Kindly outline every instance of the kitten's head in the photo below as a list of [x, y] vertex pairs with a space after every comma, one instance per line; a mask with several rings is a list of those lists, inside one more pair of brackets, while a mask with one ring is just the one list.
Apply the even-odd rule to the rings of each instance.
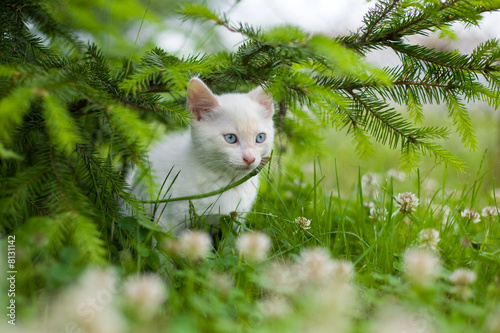
[[269, 156], [271, 151], [274, 138], [273, 116], [274, 112], [272, 97], [259, 87], [246, 94], [234, 94], [214, 95], [200, 79], [192, 78], [189, 84], [187, 92], [187, 106], [193, 115], [191, 130], [194, 145], [196, 152], [208, 168], [226, 173], [232, 177], [248, 173], [254, 169], [260, 164], [262, 157]]

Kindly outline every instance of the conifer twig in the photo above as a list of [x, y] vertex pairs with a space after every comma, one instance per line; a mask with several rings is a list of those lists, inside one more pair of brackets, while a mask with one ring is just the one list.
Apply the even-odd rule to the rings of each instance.
[[233, 183], [228, 184], [227, 186], [217, 190], [202, 194], [187, 196], [158, 200], [138, 201], [145, 204], [155, 204], [172, 202], [181, 201], [193, 200], [198, 199], [209, 197], [222, 193], [228, 190], [236, 187], [242, 184], [259, 173], [270, 160], [270, 157], [263, 157], [260, 164], [251, 172], [239, 180]]
[[368, 38], [377, 25], [396, 7], [399, 3], [399, 0], [394, 0], [391, 5], [387, 6], [384, 11], [380, 13], [379, 17], [368, 25], [363, 35], [360, 39], [361, 42], [366, 42]]

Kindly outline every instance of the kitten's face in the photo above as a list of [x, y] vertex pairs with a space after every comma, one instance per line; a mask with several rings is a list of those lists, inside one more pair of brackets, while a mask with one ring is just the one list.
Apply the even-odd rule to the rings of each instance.
[[232, 177], [247, 174], [259, 165], [263, 157], [270, 155], [274, 138], [274, 131], [272, 117], [274, 111], [271, 97], [260, 88], [254, 90], [247, 94], [229, 94], [218, 96], [213, 95], [207, 87], [198, 79], [192, 79], [188, 91], [188, 107], [195, 117], [192, 122], [192, 136], [196, 151], [200, 159], [205, 163], [206, 167]]

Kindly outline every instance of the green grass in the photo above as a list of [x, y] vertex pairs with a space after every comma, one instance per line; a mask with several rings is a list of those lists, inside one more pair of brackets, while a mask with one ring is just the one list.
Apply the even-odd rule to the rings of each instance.
[[[377, 148], [377, 156], [360, 162], [344, 133], [327, 133], [324, 149], [300, 154], [289, 153], [279, 160], [275, 158], [261, 173], [262, 185], [253, 213], [247, 214], [245, 229], [259, 230], [270, 237], [271, 247], [266, 260], [257, 262], [246, 259], [238, 250], [238, 235], [226, 227], [216, 251], [203, 252], [205, 259], [194, 261], [182, 254], [186, 245], [172, 239], [159, 243], [166, 252], [166, 268], [147, 273], [154, 266], [156, 253], [149, 250], [147, 245], [148, 233], [130, 225], [139, 241], [120, 250], [120, 260], [104, 265], [118, 274], [93, 268], [92, 274], [82, 275], [69, 249], [61, 255], [61, 262], [34, 269], [47, 280], [40, 290], [36, 281], [25, 282], [19, 273], [19, 286], [25, 284], [31, 289], [29, 293], [19, 289], [18, 323], [28, 327], [28, 331], [67, 332], [97, 332], [97, 326], [104, 332], [352, 332], [464, 332], [498, 332], [500, 312], [500, 216], [483, 217], [477, 224], [460, 215], [464, 209], [482, 210], [487, 205], [497, 206], [497, 198], [491, 194], [495, 187], [496, 145], [494, 131], [496, 124], [487, 113], [477, 113], [475, 119], [482, 151], [465, 154], [459, 143], [451, 141], [449, 147], [460, 155], [470, 167], [466, 174], [457, 175], [425, 158], [419, 171], [400, 180], [386, 175], [389, 169], [397, 167], [397, 153]], [[427, 250], [439, 259], [440, 267], [434, 269], [435, 276], [428, 278], [429, 283], [420, 283], [419, 275], [430, 269], [416, 265], [410, 275], [404, 259], [409, 248], [433, 247], [418, 237], [425, 228], [439, 231], [438, 248]], [[157, 305], [149, 293], [151, 285], [144, 285], [139, 293], [131, 296], [125, 281], [134, 275], [157, 274], [163, 278], [168, 297]], [[401, 192], [413, 192], [420, 200], [414, 213], [400, 213], [395, 200]], [[450, 275], [459, 267], [474, 271], [477, 280], [462, 286], [450, 282]], [[370, 217], [370, 206], [388, 211], [379, 221]], [[311, 220], [310, 229], [300, 229], [294, 222], [298, 216]], [[330, 257], [312, 256], [310, 251], [319, 247], [325, 249]], [[352, 276], [340, 268], [345, 261], [352, 264]], [[117, 289], [106, 284], [108, 280], [118, 284]], [[88, 303], [89, 297], [97, 300], [93, 307]], [[62, 276], [79, 277], [76, 282]], [[0, 328], [13, 329], [2, 322]], [[369, 179], [378, 179], [378, 183], [370, 183]], [[63, 307], [64, 312], [51, 313]], [[20, 257], [25, 249], [18, 249]], [[37, 250], [34, 244], [29, 251]]]

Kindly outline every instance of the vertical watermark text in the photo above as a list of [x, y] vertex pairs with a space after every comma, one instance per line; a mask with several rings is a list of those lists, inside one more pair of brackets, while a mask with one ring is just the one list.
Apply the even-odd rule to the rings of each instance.
[[16, 292], [16, 276], [17, 272], [16, 267], [16, 249], [15, 244], [16, 240], [14, 235], [9, 235], [7, 241], [7, 271], [8, 289], [7, 294], [8, 298], [7, 315], [8, 319], [7, 322], [12, 325], [15, 325], [16, 319], [16, 302], [15, 298]]

